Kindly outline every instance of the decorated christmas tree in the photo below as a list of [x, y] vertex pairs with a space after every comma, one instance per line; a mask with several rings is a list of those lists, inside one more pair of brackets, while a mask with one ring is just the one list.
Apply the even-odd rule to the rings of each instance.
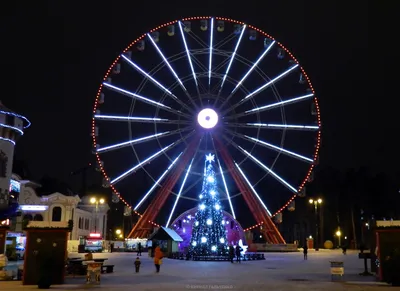
[[190, 249], [193, 255], [211, 255], [222, 254], [226, 252], [227, 238], [225, 226], [223, 223], [223, 215], [218, 193], [217, 184], [214, 167], [215, 159], [214, 155], [208, 154], [206, 157], [203, 181], [202, 190], [199, 196], [200, 200], [197, 212], [195, 216], [195, 221], [193, 225]]

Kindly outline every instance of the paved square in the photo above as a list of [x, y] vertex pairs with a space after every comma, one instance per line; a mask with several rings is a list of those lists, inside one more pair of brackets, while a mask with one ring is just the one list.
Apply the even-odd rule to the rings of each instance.
[[[56, 289], [73, 290], [79, 290], [100, 288], [104, 290], [180, 290], [291, 290], [322, 290], [326, 291], [351, 290], [387, 290], [387, 285], [378, 283], [371, 277], [362, 277], [358, 275], [363, 269], [363, 261], [358, 259], [358, 252], [351, 251], [345, 256], [338, 250], [332, 251], [322, 250], [318, 252], [310, 251], [308, 260], [304, 262], [302, 253], [266, 253], [266, 261], [254, 261], [231, 264], [230, 262], [199, 262], [164, 259], [160, 273], [156, 274], [152, 259], [145, 254], [141, 257], [142, 263], [140, 273], [136, 274], [134, 268], [135, 253], [113, 253], [95, 254], [95, 257], [109, 257], [108, 264], [115, 264], [114, 274], [104, 274], [100, 286], [84, 284], [84, 277], [68, 278], [65, 285], [51, 287]], [[345, 275], [341, 282], [331, 282], [330, 269], [330, 261], [344, 261]], [[0, 282], [1, 291], [38, 289], [36, 286], [22, 286], [20, 282]], [[396, 287], [389, 290], [400, 290]], [[77, 257], [76, 253], [70, 256]]]

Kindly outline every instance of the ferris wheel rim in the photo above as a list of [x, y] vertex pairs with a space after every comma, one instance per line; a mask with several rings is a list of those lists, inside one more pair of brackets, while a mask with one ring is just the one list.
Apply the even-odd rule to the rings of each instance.
[[[317, 132], [317, 141], [313, 157], [314, 161], [316, 161], [319, 153], [321, 130], [321, 122], [319, 106], [317, 96], [316, 98], [315, 92], [310, 80], [302, 67], [300, 69], [303, 73], [307, 80], [307, 82], [314, 95], [313, 98], [315, 104], [317, 108], [317, 120], [319, 128]], [[93, 114], [95, 114], [98, 107], [98, 101], [101, 93], [104, 87], [102, 83], [99, 87], [93, 109]], [[106, 179], [110, 180], [105, 169], [104, 168], [101, 163], [101, 159], [99, 153], [96, 152], [96, 157], [98, 164], [99, 162], [100, 169]], [[298, 188], [299, 191], [303, 188], [313, 169], [316, 164], [311, 164], [307, 174], [303, 181]], [[92, 139], [95, 147], [97, 143], [97, 137], [95, 134], [95, 128], [96, 122], [94, 116], [92, 119]], [[105, 82], [112, 70], [112, 69], [119, 60], [121, 56], [118, 56], [112, 64], [105, 75], [103, 79]], [[115, 194], [119, 196], [122, 201], [128, 206], [131, 207], [131, 205], [125, 201], [116, 188], [112, 185], [109, 185]], [[143, 35], [131, 43], [123, 52], [124, 53], [130, 49], [133, 45], [144, 38], [148, 34], [143, 34]], [[259, 32], [263, 35], [273, 40], [276, 40], [268, 34], [261, 30], [253, 26], [248, 25], [248, 27], [255, 30]], [[186, 21], [204, 19], [208, 19], [213, 18], [210, 16], [203, 17], [199, 17], [185, 18], [180, 21]], [[180, 20], [176, 20], [162, 25], [150, 30], [151, 33], [163, 27], [176, 23]], [[242, 22], [230, 19], [218, 17], [215, 17], [216, 20], [220, 20], [227, 21], [243, 25], [245, 24]], [[281, 43], [277, 42], [277, 44], [287, 52], [291, 57], [294, 61], [298, 63], [296, 59]], [[296, 196], [295, 194], [288, 202], [285, 207], [285, 205], [274, 214], [275, 215], [284, 209]], [[139, 215], [141, 213], [136, 213]]]

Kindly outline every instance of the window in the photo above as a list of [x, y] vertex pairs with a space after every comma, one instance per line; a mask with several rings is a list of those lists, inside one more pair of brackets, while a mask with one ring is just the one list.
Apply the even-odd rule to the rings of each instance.
[[12, 115], [8, 114], [6, 115], [5, 116], [5, 123], [6, 125], [15, 126], [15, 117]]
[[62, 210], [61, 207], [57, 207], [59, 206], [55, 207], [54, 206], [52, 213], [52, 221], [61, 221], [62, 214]]
[[33, 220], [36, 221], [43, 221], [43, 216], [41, 214], [37, 214], [35, 215]]
[[30, 214], [26, 214], [28, 215], [24, 215], [23, 220], [28, 221], [32, 221], [33, 220], [33, 216]]
[[79, 219], [78, 228], [81, 229], [82, 229], [82, 218], [80, 217]]
[[5, 177], [7, 176], [7, 172], [8, 158], [5, 152], [1, 151], [0, 152], [0, 177], [6, 178]]

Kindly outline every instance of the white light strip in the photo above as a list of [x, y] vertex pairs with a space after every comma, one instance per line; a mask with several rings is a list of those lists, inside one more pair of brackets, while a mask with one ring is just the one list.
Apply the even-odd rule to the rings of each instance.
[[152, 43], [154, 47], [155, 47], [159, 54], [162, 58], [170, 70], [181, 86], [186, 92], [187, 90], [180, 79], [177, 74], [174, 70], [169, 62], [153, 39], [150, 34], [147, 34], [148, 37]]
[[230, 195], [226, 182], [221, 165], [218, 160], [219, 166], [219, 167], [223, 182], [226, 193], [231, 210], [233, 218], [236, 219], [236, 217], [231, 200]]
[[97, 149], [97, 152], [100, 153], [116, 149], [124, 147], [149, 140], [171, 133], [172, 132], [168, 131], [166, 132], [160, 133], [148, 136], [142, 137], [137, 139], [131, 140], [124, 142], [108, 146]]
[[158, 179], [154, 184], [144, 196], [135, 207], [134, 210], [136, 211], [148, 197], [153, 191], [157, 186], [163, 186], [159, 184], [167, 174], [172, 168], [178, 160], [182, 154], [181, 152], [178, 157], [173, 161], [167, 169]]
[[232, 95], [247, 78], [251, 72], [252, 72], [265, 56], [271, 49], [275, 43], [275, 41], [273, 41], [263, 53], [257, 60], [249, 70], [242, 78], [238, 83], [234, 89], [233, 89], [231, 93]]
[[170, 215], [166, 224], [166, 227], [168, 227], [174, 212], [180, 197], [186, 182], [188, 176], [190, 172], [194, 159], [195, 158], [193, 158], [190, 164], [186, 173], [183, 181], [179, 191], [172, 209]]
[[182, 38], [187, 55], [190, 66], [196, 86], [198, 86], [197, 78], [194, 69], [191, 58], [190, 54], [185, 37], [181, 22], [182, 21], [178, 21], [178, 23], [180, 30]]
[[256, 158], [248, 152], [241, 147], [239, 146], [237, 146], [243, 153], [249, 157], [255, 162], [268, 172], [279, 181], [288, 188], [295, 193], [297, 193], [297, 190], [282, 178]]
[[282, 73], [273, 79], [262, 86], [246, 96], [247, 97], [243, 98], [240, 102], [242, 102], [247, 99], [257, 94], [268, 87], [273, 84], [277, 81], [288, 74], [299, 66], [298, 64], [297, 64], [293, 66], [286, 71]]
[[25, 133], [20, 129], [16, 127], [8, 125], [1, 123], [0, 124], [0, 128], [2, 127], [12, 129], [10, 130], [14, 130], [18, 132], [22, 135]]
[[213, 44], [213, 40], [214, 22], [214, 18], [211, 18], [210, 38], [209, 58], [209, 85], [211, 84], [211, 80], [212, 66], [212, 60]]
[[15, 141], [14, 141], [11, 139], [0, 137], [0, 140], [6, 141], [12, 143], [14, 146], [16, 144]]
[[105, 120], [124, 121], [145, 122], [150, 122], [165, 121], [163, 122], [169, 121], [168, 119], [154, 118], [142, 117], [122, 116], [102, 115], [97, 114], [93, 116], [95, 117], [95, 119], [101, 120]]
[[278, 124], [274, 124], [256, 123], [245, 123], [250, 126], [262, 127], [271, 128], [290, 129], [309, 129], [318, 130], [319, 128], [319, 126], [314, 126], [300, 125], [296, 125]]
[[281, 107], [283, 105], [294, 103], [302, 100], [307, 99], [314, 96], [314, 94], [309, 94], [302, 96], [286, 100], [271, 104], [259, 107], [246, 111], [245, 112], [245, 113], [249, 113], [258, 111], [262, 111], [275, 108], [277, 107]]
[[235, 161], [235, 164], [239, 171], [242, 176], [248, 185], [256, 196], [260, 202], [261, 204], [267, 212], [270, 217], [272, 216], [271, 212], [269, 210], [262, 200], [261, 198], [256, 191], [249, 181], [244, 173], [237, 163]]
[[178, 99], [174, 94], [151, 76], [142, 69], [128, 58], [124, 55], [121, 55], [122, 58], [132, 66], [139, 72], [150, 80], [161, 89], [167, 93], [167, 94], [176, 99]]
[[170, 148], [178, 142], [175, 142], [165, 147], [151, 156], [147, 158], [138, 164], [111, 181], [110, 184], [114, 184], [118, 182], [127, 176], [132, 173], [139, 168], [144, 164], [151, 161], [153, 159], [157, 157], [164, 152]]
[[312, 163], [313, 163], [314, 160], [301, 155], [287, 150], [281, 147], [276, 146], [272, 144], [262, 141], [256, 138], [245, 135], [243, 136], [246, 137], [246, 138], [261, 144], [261, 145], [265, 145], [263, 146], [268, 147], [284, 153], [298, 158], [309, 162]]
[[133, 98], [136, 98], [145, 102], [150, 103], [154, 105], [159, 106], [163, 108], [172, 109], [172, 108], [167, 106], [163, 104], [150, 99], [139, 95], [129, 91], [123, 89], [112, 85], [108, 83], [103, 83], [104, 86], [113, 90], [129, 96]]
[[221, 85], [220, 89], [221, 91], [224, 84], [230, 69], [236, 54], [242, 39], [244, 32], [246, 28], [246, 24], [245, 26], [244, 24], [240, 35], [233, 53], [232, 54], [231, 58], [224, 76]]
[[48, 206], [46, 205], [21, 205], [19, 208], [23, 211], [46, 211], [48, 208]]

